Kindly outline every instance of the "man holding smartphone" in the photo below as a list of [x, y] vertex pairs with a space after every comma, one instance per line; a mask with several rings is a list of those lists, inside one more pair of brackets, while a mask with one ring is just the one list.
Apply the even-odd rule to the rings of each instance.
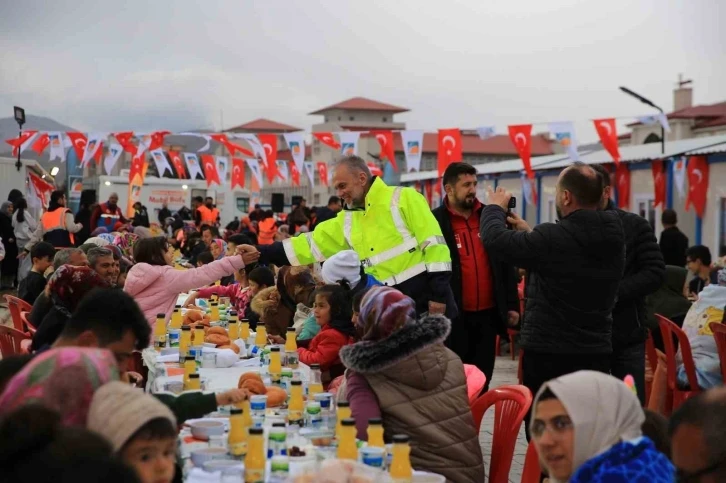
[[480, 239], [480, 218], [484, 205], [476, 199], [477, 173], [474, 167], [466, 163], [457, 162], [449, 165], [444, 173], [443, 182], [446, 194], [443, 205], [433, 210], [451, 254], [452, 264], [451, 286], [459, 311], [459, 316], [452, 321], [452, 328], [447, 344], [465, 363], [477, 366], [486, 376], [486, 390], [491, 380], [495, 363], [495, 344], [497, 334], [507, 337], [506, 328], [515, 326], [519, 320], [519, 302], [517, 292], [515, 268], [488, 253]]

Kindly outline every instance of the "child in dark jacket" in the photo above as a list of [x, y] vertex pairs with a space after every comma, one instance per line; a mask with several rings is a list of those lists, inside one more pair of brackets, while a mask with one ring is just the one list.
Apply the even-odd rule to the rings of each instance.
[[326, 386], [333, 378], [343, 373], [344, 369], [339, 357], [339, 352], [341, 348], [354, 342], [355, 329], [352, 323], [351, 302], [347, 291], [339, 285], [326, 285], [315, 290], [313, 311], [316, 321], [321, 328], [320, 332], [304, 347], [298, 347], [299, 360], [307, 365], [320, 364], [323, 377], [323, 382]]

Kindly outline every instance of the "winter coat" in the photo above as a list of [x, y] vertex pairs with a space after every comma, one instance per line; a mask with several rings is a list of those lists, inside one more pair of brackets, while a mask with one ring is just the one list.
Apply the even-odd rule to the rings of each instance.
[[207, 299], [214, 295], [221, 297], [230, 297], [230, 303], [236, 310], [239, 318], [243, 318], [248, 305], [249, 305], [249, 287], [241, 287], [239, 283], [236, 283], [231, 285], [225, 286], [221, 285], [201, 288], [197, 291], [198, 296], [201, 298]]
[[505, 262], [527, 270], [528, 276], [526, 308], [521, 330], [521, 344], [525, 351], [549, 354], [612, 354], [612, 313], [625, 265], [625, 235], [618, 214], [611, 211], [577, 210], [555, 223], [538, 224], [531, 232], [514, 231], [506, 228], [506, 211], [496, 205], [488, 205], [483, 209], [480, 227], [482, 240], [488, 252]]
[[294, 316], [298, 303], [307, 304], [315, 288], [315, 284], [310, 270], [305, 267], [295, 267], [283, 266], [278, 272], [276, 286], [261, 290], [253, 299], [251, 303], [252, 310], [260, 315], [260, 322], [264, 324], [268, 334], [285, 337], [287, 328], [292, 326]]
[[457, 355], [442, 345], [450, 330], [450, 321], [441, 315], [426, 317], [414, 323], [407, 324], [384, 339], [376, 341], [363, 341], [343, 348], [340, 352], [341, 359], [350, 372], [364, 376], [378, 403], [383, 421], [385, 437], [389, 442], [394, 434], [408, 434], [411, 439], [411, 461], [414, 468], [439, 474], [454, 482], [484, 482], [485, 478], [481, 449], [471, 413], [463, 364]]
[[617, 300], [612, 312], [613, 322], [612, 342], [614, 348], [622, 348], [645, 341], [647, 333], [645, 297], [659, 289], [664, 282], [665, 266], [662, 254], [651, 225], [646, 219], [636, 214], [617, 209], [610, 201], [608, 210], [618, 214], [622, 223], [625, 236], [625, 264], [624, 275], [618, 287]]
[[323, 383], [328, 383], [333, 379], [343, 373], [344, 369], [339, 356], [339, 352], [342, 347], [352, 344], [354, 340], [352, 336], [341, 331], [334, 327], [335, 321], [331, 324], [327, 324], [321, 328], [320, 332], [307, 344], [307, 347], [298, 347], [298, 353], [300, 362], [308, 365], [320, 363]]
[[[506, 335], [508, 311], [519, 312], [520, 306], [517, 291], [516, 273], [513, 265], [505, 263], [498, 259], [495, 253], [487, 253], [489, 260], [495, 302], [500, 322], [496, 330], [502, 335]], [[452, 260], [451, 285], [455, 300], [460, 312], [464, 310], [463, 299], [461, 259], [452, 227], [451, 216], [447, 207], [443, 204], [432, 212], [439, 223], [444, 238], [449, 248]], [[482, 206], [478, 212], [481, 217]]]
[[244, 267], [244, 263], [239, 255], [215, 261], [200, 268], [185, 270], [178, 270], [171, 266], [158, 266], [145, 263], [138, 263], [129, 270], [123, 290], [134, 298], [152, 327], [153, 328], [157, 314], [164, 313], [168, 319], [175, 306], [179, 294], [187, 292], [198, 287], [207, 285]]
[[570, 483], [605, 483], [619, 481], [661, 483], [669, 483], [675, 481], [675, 469], [667, 457], [656, 449], [652, 441], [645, 436], [636, 441], [622, 441], [617, 443], [605, 452], [594, 457], [582, 464], [571, 477]]

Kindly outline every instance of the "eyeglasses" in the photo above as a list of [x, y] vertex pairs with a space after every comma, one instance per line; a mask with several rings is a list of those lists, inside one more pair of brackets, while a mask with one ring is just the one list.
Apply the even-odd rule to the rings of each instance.
[[726, 459], [725, 459], [711, 465], [696, 471], [692, 472], [688, 472], [684, 470], [676, 468], [676, 482], [681, 483], [697, 483], [703, 475], [705, 476], [719, 469], [726, 464]]
[[541, 420], [535, 420], [530, 430], [533, 437], [539, 439], [544, 435], [545, 430], [549, 429], [552, 434], [556, 436], [559, 436], [573, 428], [573, 424], [569, 416], [562, 415], [554, 417], [549, 423]]

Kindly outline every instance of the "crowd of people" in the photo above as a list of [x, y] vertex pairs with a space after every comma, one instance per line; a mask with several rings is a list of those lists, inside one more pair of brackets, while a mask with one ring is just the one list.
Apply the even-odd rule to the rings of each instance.
[[[144, 376], [137, 352], [150, 346], [152, 330], [159, 313], [169, 320], [180, 293], [189, 293], [185, 306], [215, 295], [226, 297], [253, 330], [263, 325], [272, 343], [283, 343], [289, 330], [294, 329], [301, 363], [320, 365], [325, 388], [350, 405], [359, 439], [366, 440], [367, 420], [380, 417], [387, 435], [410, 434], [412, 464], [456, 482], [484, 481], [484, 463], [469, 403], [489, 388], [495, 368], [496, 338], [508, 339], [512, 328], [519, 334], [508, 343], [522, 348], [522, 380], [535, 398], [525, 426], [551, 482], [620, 481], [726, 481], [726, 399], [716, 346], [704, 322], [722, 322], [726, 305], [726, 268], [703, 246], [689, 246], [672, 210], [664, 210], [660, 245], [651, 226], [643, 217], [616, 208], [610, 199], [610, 175], [604, 168], [577, 163], [563, 170], [558, 179], [556, 201], [559, 222], [531, 226], [509, 209], [511, 194], [503, 189], [489, 190], [487, 201], [476, 199], [477, 171], [466, 163], [451, 163], [442, 178], [445, 195], [442, 205], [431, 211], [422, 195], [409, 188], [388, 186], [370, 173], [364, 159], [344, 156], [332, 169], [336, 194], [324, 208], [309, 209], [304, 198], [285, 216], [255, 207], [249, 214], [222, 227], [213, 199], [194, 198], [192, 207], [172, 213], [165, 205], [154, 222], [140, 202], [127, 220], [114, 193], [100, 205], [84, 195], [77, 215], [67, 210], [63, 191], [53, 192], [48, 209], [36, 223], [19, 191], [0, 209], [0, 233], [4, 247], [2, 282], [7, 289], [19, 283], [18, 296], [33, 306], [27, 320], [36, 328], [29, 354], [0, 360], [0, 462], [10, 481], [51, 481], [42, 468], [65, 468], [79, 480], [170, 481], [180, 478], [175, 445], [178, 425], [249, 396], [243, 388], [218, 394], [150, 395], [121, 382], [140, 383]], [[683, 328], [696, 348], [694, 359], [703, 393], [688, 400], [667, 421], [644, 395], [657, 370], [646, 366], [645, 345], [649, 334], [664, 352], [654, 314], [665, 315]]]

